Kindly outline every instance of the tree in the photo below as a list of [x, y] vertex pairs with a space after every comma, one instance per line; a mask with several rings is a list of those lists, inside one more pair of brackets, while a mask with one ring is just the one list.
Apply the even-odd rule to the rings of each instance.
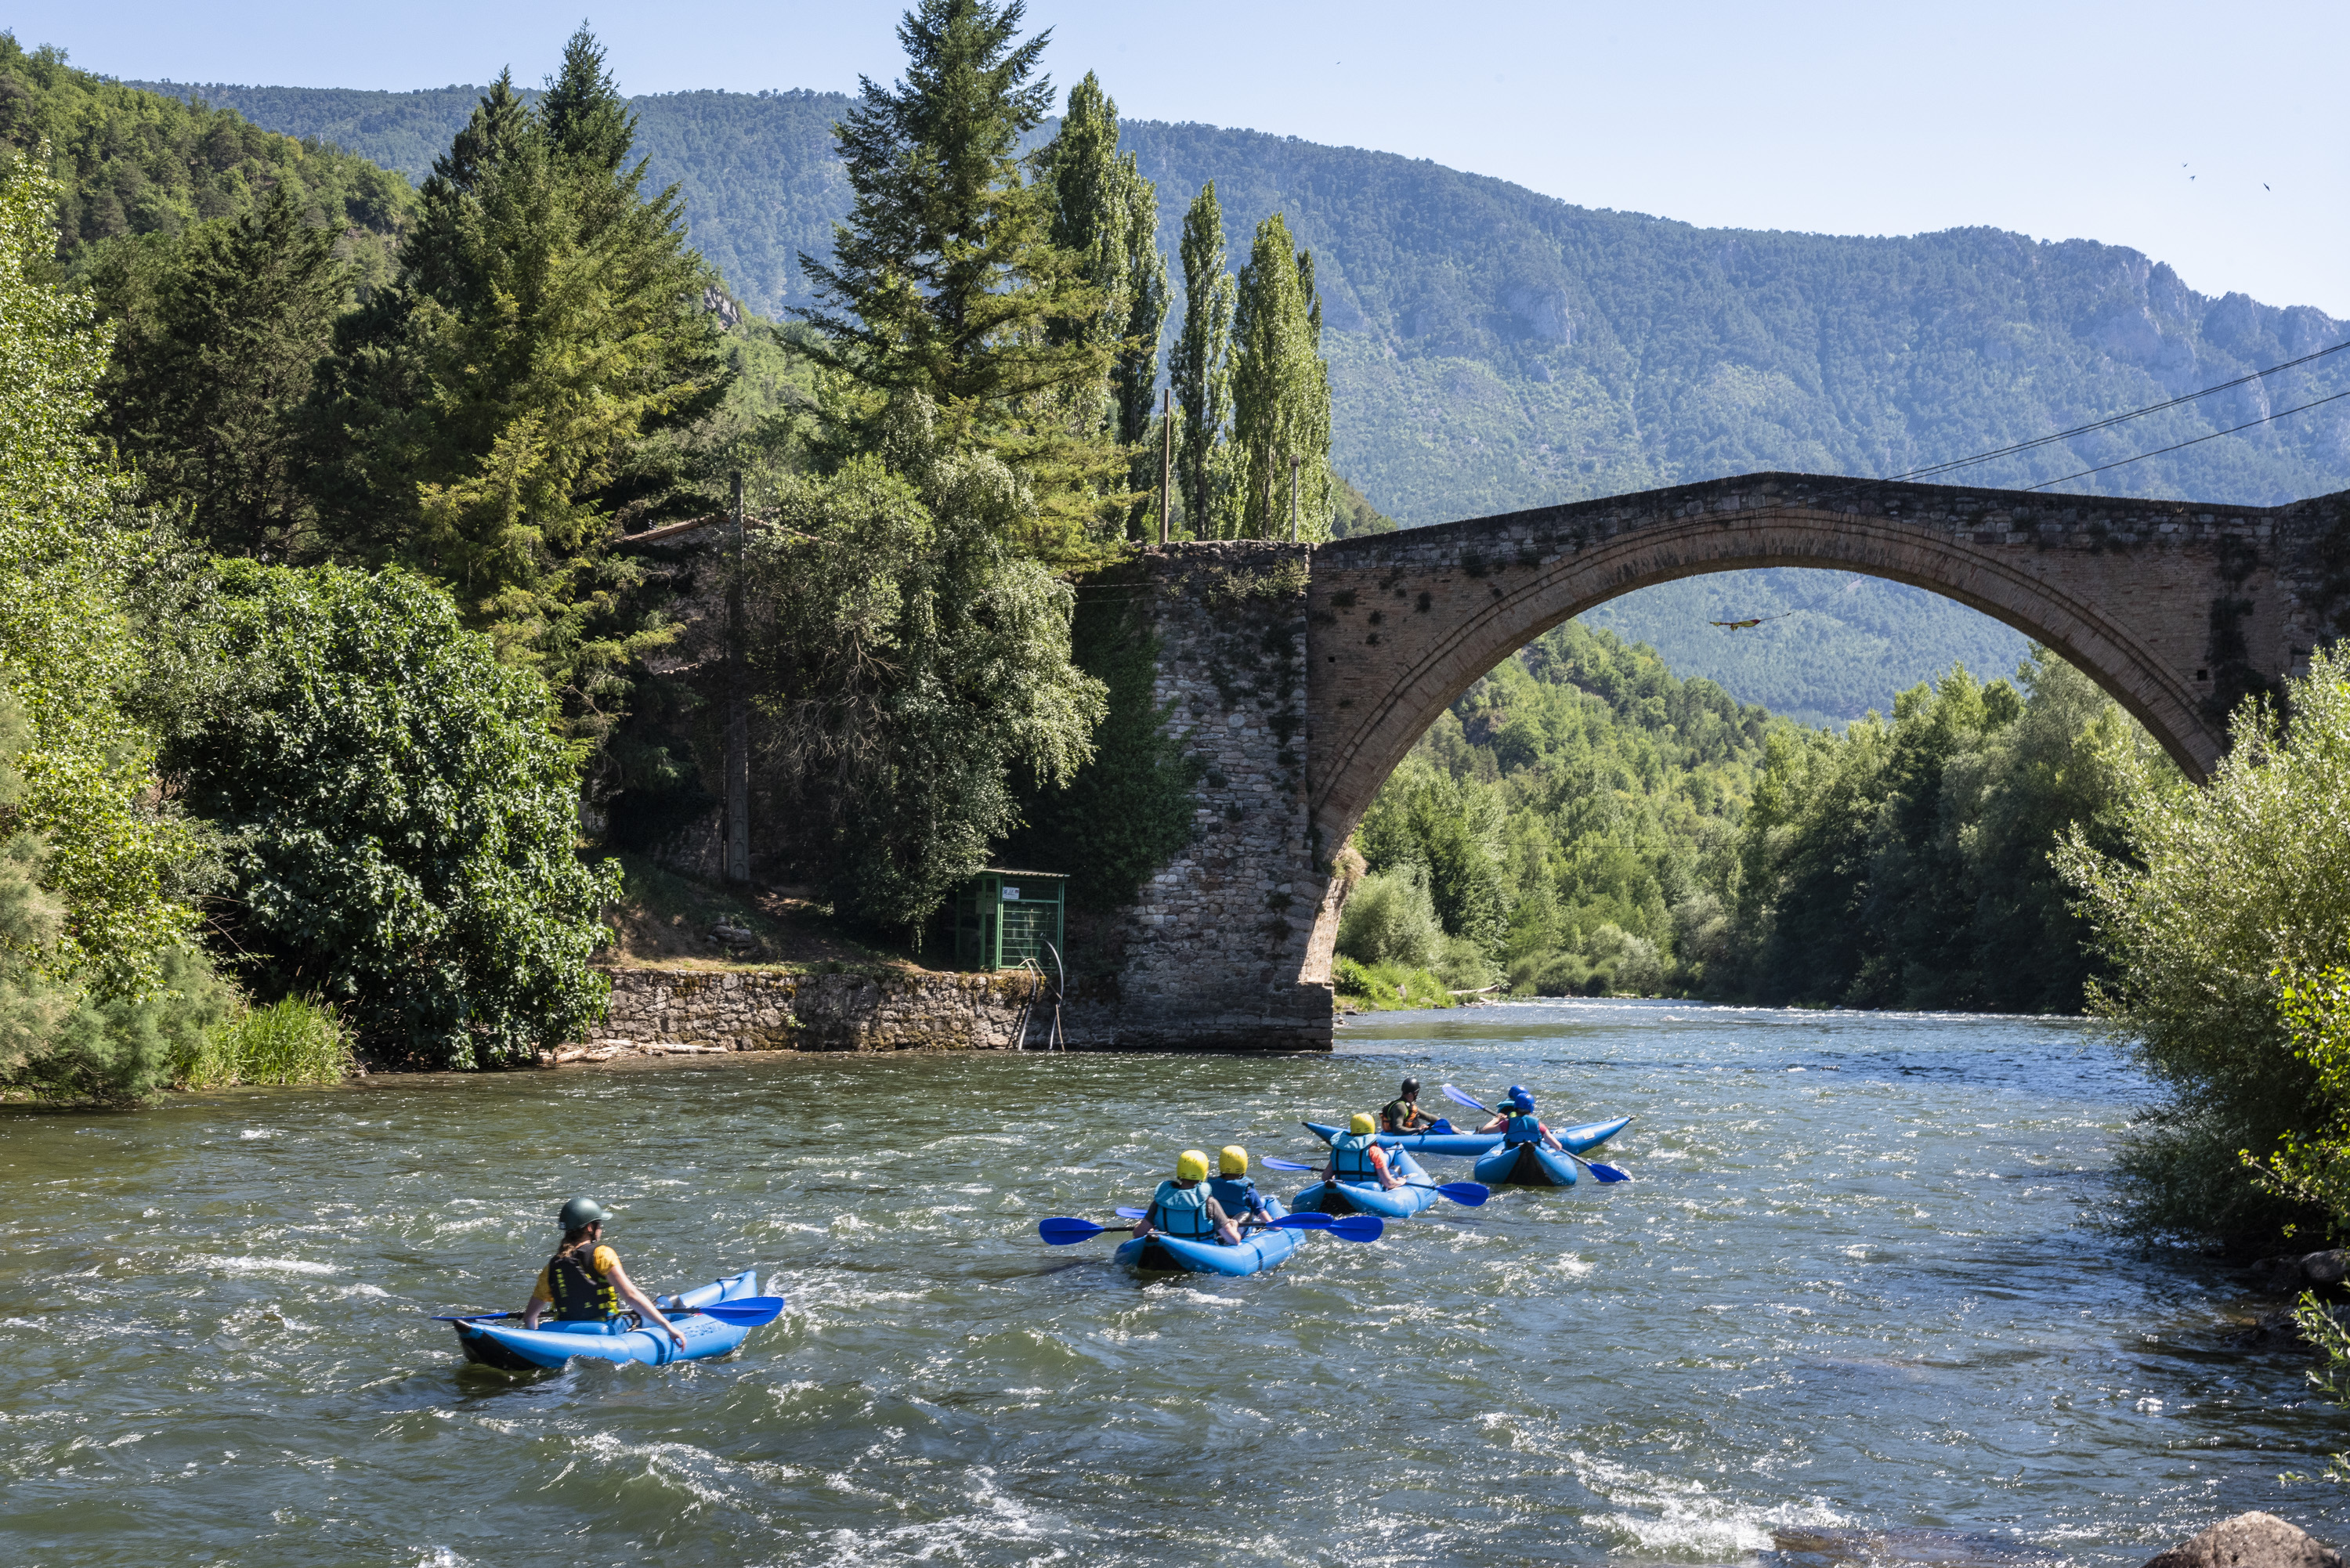
[[313, 388], [316, 366], [332, 348], [334, 322], [350, 299], [349, 272], [334, 255], [335, 234], [307, 221], [289, 185], [281, 182], [256, 210], [190, 230], [164, 262], [155, 318], [145, 331], [128, 330], [117, 352], [118, 391], [109, 412], [117, 439], [140, 462], [150, 495], [183, 508], [193, 535], [222, 553], [291, 558], [314, 548], [315, 509], [308, 487], [300, 415]]
[[318, 993], [343, 1008], [366, 1047], [423, 1065], [460, 1068], [515, 1064], [538, 1046], [577, 1037], [601, 1012], [609, 985], [588, 962], [605, 933], [598, 914], [620, 891], [616, 862], [589, 867], [576, 853], [581, 753], [555, 733], [555, 711], [541, 678], [501, 664], [486, 637], [465, 630], [446, 596], [397, 567], [372, 574], [331, 566], [303, 570], [225, 562], [198, 634], [232, 674], [215, 703], [169, 746], [166, 764], [184, 780], [189, 807], [228, 833], [235, 902], [222, 921], [254, 986], [265, 996]]
[[868, 426], [910, 393], [931, 400], [949, 444], [974, 446], [1000, 457], [1030, 481], [1039, 504], [1023, 515], [1023, 545], [1043, 558], [1073, 563], [1097, 553], [1107, 484], [1123, 465], [1109, 441], [1071, 427], [1070, 405], [1104, 381], [1114, 350], [1096, 331], [1105, 302], [1083, 276], [1081, 259], [1052, 242], [1048, 184], [1025, 181], [1018, 143], [1050, 110], [1050, 80], [1033, 77], [1050, 32], [1016, 42], [1024, 9], [1018, 0], [922, 0], [897, 29], [909, 57], [904, 79], [890, 88], [864, 78], [860, 100], [836, 130], [854, 199], [848, 223], [836, 226], [832, 264], [802, 254], [801, 265], [825, 306], [797, 312], [822, 332], [812, 350], [857, 390], [835, 405], [841, 456], [871, 444]]
[[1184, 275], [1185, 316], [1170, 361], [1174, 401], [1180, 410], [1179, 476], [1185, 514], [1194, 537], [1230, 537], [1230, 483], [1223, 445], [1231, 415], [1231, 337], [1237, 286], [1225, 267], [1225, 244], [1221, 211], [1212, 181], [1207, 182], [1187, 211], [1179, 248]]
[[1103, 686], [1070, 662], [1071, 588], [1010, 546], [1030, 502], [1014, 474], [994, 457], [947, 449], [922, 399], [901, 403], [879, 452], [850, 459], [830, 476], [795, 478], [783, 484], [748, 559], [760, 747], [778, 815], [801, 823], [793, 853], [841, 913], [880, 930], [917, 929], [1015, 824], [1013, 769], [1024, 766], [1049, 786], [1064, 784], [1093, 753], [1092, 732], [1104, 714]]
[[1284, 217], [1276, 212], [1258, 225], [1249, 262], [1240, 273], [1232, 332], [1233, 442], [1238, 453], [1241, 535], [1260, 538], [1287, 537], [1294, 472], [1300, 538], [1323, 541], [1330, 536], [1330, 391], [1326, 363], [1320, 357], [1321, 310], [1310, 253], [1293, 250]]
[[2077, 827], [2064, 838], [2056, 857], [2114, 973], [2092, 991], [2092, 1004], [2165, 1090], [2165, 1101], [2132, 1128], [2119, 1159], [2135, 1221], [2143, 1228], [2217, 1237], [2241, 1251], [2276, 1245], [2286, 1226], [2321, 1217], [2258, 1187], [2242, 1154], [2267, 1156], [2322, 1132], [2328, 1114], [2318, 1066], [2296, 1047], [2286, 992], [2350, 964], [2350, 658], [2322, 649], [2285, 695], [2290, 726], [2263, 701], [2237, 710], [2230, 749], [2202, 788], [2156, 774], [2139, 780], [2116, 815], [2122, 850], [2108, 854]]
[[638, 570], [609, 549], [620, 527], [710, 499], [647, 461], [659, 433], [702, 417], [723, 394], [726, 376], [715, 323], [701, 305], [708, 271], [686, 244], [676, 188], [642, 197], [643, 164], [623, 165], [632, 122], [583, 28], [537, 113], [524, 107], [503, 75], [428, 178], [399, 285], [341, 328], [321, 400], [345, 550], [362, 559], [400, 561], [448, 586], [473, 626], [490, 632], [506, 659], [543, 668], [580, 732], [603, 734], [628, 699], [629, 665], [666, 639], [666, 629], [630, 600]]

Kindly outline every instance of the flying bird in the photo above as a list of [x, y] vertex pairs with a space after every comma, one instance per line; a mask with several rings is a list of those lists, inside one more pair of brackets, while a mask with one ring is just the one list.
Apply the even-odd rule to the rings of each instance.
[[1709, 625], [1728, 629], [1739, 629], [1752, 628], [1767, 622], [1787, 618], [1796, 612], [1784, 612], [1780, 615], [1735, 620], [1722, 620], [1708, 621]]

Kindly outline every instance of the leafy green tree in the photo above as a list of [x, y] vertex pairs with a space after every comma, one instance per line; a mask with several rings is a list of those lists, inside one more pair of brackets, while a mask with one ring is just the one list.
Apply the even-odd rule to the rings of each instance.
[[1232, 328], [1236, 302], [1236, 284], [1227, 269], [1222, 217], [1212, 181], [1208, 181], [1187, 210], [1179, 247], [1184, 276], [1185, 315], [1170, 357], [1170, 385], [1180, 417], [1177, 469], [1184, 513], [1193, 537], [1232, 537], [1234, 482], [1226, 443], [1232, 414]]
[[281, 182], [253, 212], [191, 229], [171, 255], [152, 324], [126, 332], [117, 350], [117, 382], [109, 414], [117, 440], [139, 462], [150, 495], [185, 510], [191, 530], [218, 552], [288, 559], [311, 551], [316, 514], [307, 483], [300, 415], [313, 389], [316, 366], [331, 349], [334, 322], [350, 299], [349, 270], [334, 256], [336, 236], [307, 223], [289, 185]]
[[642, 196], [643, 164], [626, 166], [629, 118], [584, 28], [567, 45], [562, 72], [534, 112], [502, 76], [428, 180], [398, 285], [342, 326], [319, 404], [333, 477], [329, 496], [351, 555], [401, 562], [449, 587], [472, 625], [488, 631], [508, 659], [544, 670], [581, 733], [601, 735], [628, 700], [630, 666], [669, 635], [631, 597], [641, 574], [610, 547], [620, 528], [709, 498], [645, 462], [661, 431], [702, 418], [723, 395], [726, 375], [715, 324], [701, 305], [709, 274], [685, 242], [676, 189]]
[[1032, 502], [1011, 471], [996, 458], [944, 447], [923, 399], [903, 400], [879, 452], [852, 459], [829, 476], [794, 478], [782, 485], [749, 556], [748, 597], [754, 619], [752, 655], [772, 816], [799, 824], [792, 854], [843, 914], [884, 931], [915, 930], [1015, 825], [1014, 768], [1029, 770], [1048, 788], [1064, 784], [1093, 753], [1092, 732], [1104, 714], [1103, 686], [1070, 661], [1071, 588], [1013, 547]]
[[1310, 252], [1293, 251], [1284, 216], [1276, 212], [1258, 225], [1249, 262], [1239, 275], [1232, 333], [1232, 439], [1238, 456], [1242, 535], [1261, 538], [1286, 537], [1294, 473], [1300, 537], [1314, 541], [1330, 538], [1331, 480], [1328, 464], [1331, 425], [1328, 369], [1320, 353], [1322, 314]]
[[2260, 1187], [2242, 1153], [2266, 1158], [2323, 1134], [2332, 1117], [2323, 1075], [2334, 1065], [2297, 1048], [2288, 992], [2306, 996], [2323, 975], [2350, 965], [2350, 659], [2322, 649], [2285, 693], [2291, 725], [2262, 702], [2237, 711], [2230, 750], [2200, 789], [2157, 771], [2139, 780], [2116, 814], [2122, 849], [2108, 854], [2080, 828], [2067, 835], [2056, 857], [2113, 971], [2091, 992], [2092, 1010], [2109, 1022], [2165, 1092], [2165, 1100], [2130, 1130], [2119, 1162], [2138, 1226], [2214, 1237], [2241, 1251], [2274, 1246], [2289, 1225], [2322, 1220], [2322, 1212]]
[[405, 571], [300, 570], [225, 561], [197, 636], [233, 675], [215, 703], [170, 744], [166, 765], [184, 781], [189, 807], [228, 833], [236, 898], [221, 923], [257, 991], [268, 997], [315, 993], [338, 1004], [369, 1050], [432, 1067], [496, 1066], [525, 1060], [535, 1047], [580, 1036], [601, 1012], [609, 985], [588, 963], [604, 933], [599, 912], [620, 891], [617, 864], [585, 865], [576, 852], [581, 753], [554, 732], [555, 713], [542, 679], [501, 663], [485, 636], [467, 631], [447, 597]]
[[1024, 9], [1018, 0], [922, 0], [897, 29], [908, 56], [905, 78], [893, 88], [869, 81], [836, 133], [855, 199], [847, 223], [837, 226], [831, 264], [803, 254], [800, 265], [824, 306], [798, 313], [822, 332], [812, 348], [855, 390], [834, 406], [846, 452], [870, 445], [865, 426], [912, 393], [933, 402], [951, 444], [973, 446], [1000, 457], [1028, 479], [1040, 503], [1023, 521], [1022, 545], [1041, 558], [1073, 563], [1098, 553], [1105, 486], [1124, 467], [1112, 443], [1069, 411], [1103, 384], [1116, 350], [1097, 331], [1107, 303], [1083, 275], [1084, 258], [1052, 243], [1051, 184], [1027, 181], [1018, 143], [1050, 110], [1050, 80], [1033, 78], [1050, 33], [1017, 41]]

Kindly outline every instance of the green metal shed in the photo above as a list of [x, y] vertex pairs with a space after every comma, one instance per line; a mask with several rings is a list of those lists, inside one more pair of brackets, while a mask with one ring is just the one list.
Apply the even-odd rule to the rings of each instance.
[[959, 968], [990, 971], [1020, 967], [1031, 961], [1048, 975], [1056, 970], [1055, 953], [1065, 953], [1066, 875], [1009, 868], [989, 867], [978, 873], [955, 897], [955, 961]]

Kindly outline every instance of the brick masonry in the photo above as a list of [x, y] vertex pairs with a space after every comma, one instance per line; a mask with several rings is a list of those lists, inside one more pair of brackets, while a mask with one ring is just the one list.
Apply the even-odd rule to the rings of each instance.
[[637, 1041], [669, 1041], [739, 1050], [878, 1051], [901, 1049], [1006, 1049], [1040, 1048], [1049, 1040], [1050, 998], [1036, 1007], [1036, 985], [1030, 975], [909, 972], [840, 973], [632, 968], [613, 971], [609, 1010], [597, 1034]]

